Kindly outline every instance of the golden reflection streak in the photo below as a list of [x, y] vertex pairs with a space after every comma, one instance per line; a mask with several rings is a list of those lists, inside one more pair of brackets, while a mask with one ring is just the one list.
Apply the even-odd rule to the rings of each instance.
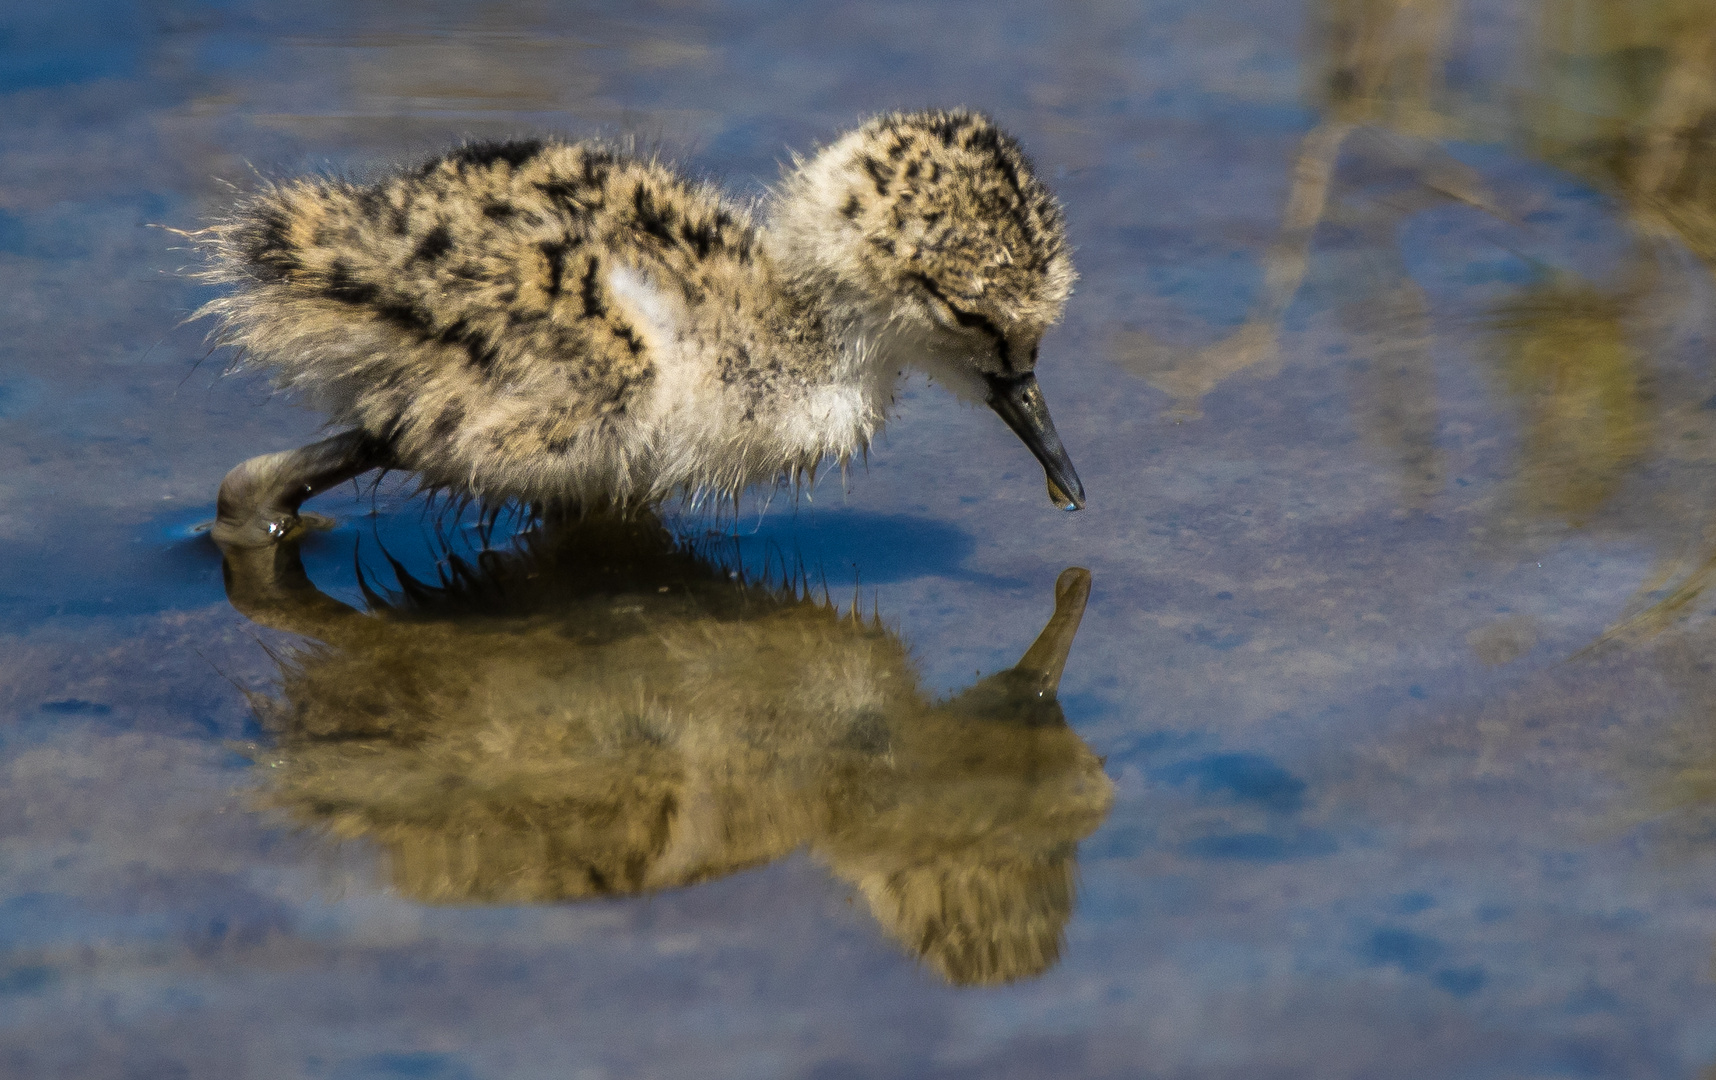
[[805, 849], [858, 892], [885, 931], [956, 985], [996, 984], [1038, 975], [1056, 962], [1074, 902], [1077, 843], [1105, 820], [1113, 795], [1100, 761], [1066, 724], [1054, 695], [1089, 593], [1089, 572], [1071, 567], [1057, 581], [1054, 616], [1018, 665], [941, 702], [925, 697], [904, 645], [878, 623], [845, 617], [795, 588], [734, 580], [721, 562], [685, 548], [655, 522], [588, 521], [539, 529], [471, 562], [448, 556], [442, 582], [424, 586], [396, 567], [400, 592], [371, 598], [368, 615], [327, 598], [306, 577], [294, 546], [226, 553], [230, 602], [253, 621], [316, 639], [281, 656], [278, 694], [252, 699], [276, 741], [262, 756], [263, 804], [329, 836], [378, 842], [396, 890], [425, 903], [545, 903], [675, 888], [733, 873]]
[[[1615, 294], [1623, 319], [1639, 309], [1656, 284], [1664, 257], [1649, 250], [1680, 247], [1692, 253], [1710, 270], [1716, 270], [1716, 10], [1706, 3], [1665, 0], [1649, 4], [1557, 0], [1545, 5], [1546, 81], [1564, 92], [1541, 95], [1536, 149], [1551, 161], [1587, 175], [1617, 193], [1642, 244], [1631, 281]], [[1652, 637], [1683, 617], [1716, 576], [1716, 548], [1707, 544], [1689, 559], [1679, 552], [1662, 560], [1627, 605], [1628, 612], [1581, 653], [1615, 642]], [[1579, 111], [1558, 104], [1570, 95], [1585, 104]], [[1595, 441], [1600, 445], [1608, 434], [1599, 427]]]
[[1563, 518], [1577, 528], [1613, 496], [1628, 469], [1642, 460], [1651, 442], [1651, 418], [1641, 390], [1642, 363], [1624, 328], [1625, 301], [1578, 281], [1556, 277], [1526, 288], [1496, 307], [1492, 313], [1501, 377], [1522, 412], [1521, 460], [1515, 480], [1526, 514]]
[[1304, 279], [1311, 239], [1325, 209], [1336, 160], [1353, 126], [1345, 123], [1320, 124], [1305, 136], [1295, 160], [1293, 179], [1279, 235], [1264, 256], [1265, 274], [1263, 298], [1245, 324], [1230, 337], [1192, 352], [1160, 343], [1145, 331], [1121, 331], [1111, 340], [1110, 353], [1117, 365], [1137, 375], [1174, 399], [1169, 415], [1186, 420], [1201, 417], [1201, 400], [1226, 380], [1254, 368], [1262, 375], [1275, 374], [1280, 321]]

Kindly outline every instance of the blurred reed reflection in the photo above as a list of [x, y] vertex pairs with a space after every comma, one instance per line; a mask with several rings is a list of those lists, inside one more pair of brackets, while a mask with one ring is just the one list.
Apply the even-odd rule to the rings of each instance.
[[1113, 797], [1099, 760], [1067, 725], [1054, 695], [1089, 592], [1089, 572], [1068, 568], [1056, 583], [1054, 615], [1019, 664], [940, 702], [925, 697], [904, 645], [877, 622], [842, 616], [803, 587], [745, 581], [715, 557], [677, 540], [656, 521], [594, 521], [540, 527], [468, 560], [446, 551], [439, 582], [424, 584], [396, 563], [390, 592], [366, 587], [367, 614], [323, 595], [307, 578], [294, 545], [226, 556], [229, 600], [252, 621], [315, 639], [281, 657], [278, 693], [253, 702], [276, 740], [265, 758], [263, 804], [339, 839], [373, 839], [385, 852], [394, 888], [429, 903], [541, 903], [630, 894], [694, 884], [805, 849], [858, 891], [885, 930], [955, 984], [994, 984], [1039, 974], [1055, 963], [1074, 903], [1077, 842], [1103, 822]]
[[1454, 27], [1462, 5], [1456, 0], [1326, 0], [1311, 14], [1316, 37], [1313, 43], [1313, 62], [1306, 67], [1314, 76], [1308, 94], [1332, 123], [1375, 125], [1428, 138], [1446, 134], [1448, 127], [1441, 105], [1445, 82], [1444, 71], [1452, 47]]
[[[1530, 151], [1597, 184], [1620, 201], [1637, 243], [1627, 274], [1602, 296], [1583, 288], [1585, 316], [1557, 334], [1569, 356], [1557, 366], [1584, 386], [1565, 384], [1559, 396], [1568, 404], [1581, 393], [1596, 412], [1569, 407], [1555, 424], [1558, 444], [1576, 451], [1585, 463], [1562, 488], [1582, 487], [1591, 496], [1614, 486], [1608, 475], [1627, 458], [1709, 469], [1708, 380], [1678, 393], [1641, 394], [1635, 387], [1661, 379], [1660, 361], [1650, 352], [1628, 356], [1626, 334], [1602, 326], [1648, 326], [1678, 318], [1707, 326], [1710, 273], [1716, 269], [1716, 8], [1700, 0], [1549, 0], [1544, 4], [1543, 58], [1526, 118]], [[1716, 510], [1704, 505], [1684, 527], [1697, 539], [1662, 556], [1620, 619], [1597, 644], [1653, 635], [1690, 612], [1716, 573]], [[1682, 281], [1688, 263], [1703, 280], [1695, 290]], [[1680, 438], [1658, 436], [1672, 429]]]
[[1197, 349], [1166, 344], [1137, 329], [1117, 334], [1111, 352], [1118, 364], [1173, 397], [1170, 414], [1182, 419], [1200, 417], [1203, 397], [1242, 372], [1262, 377], [1279, 373], [1280, 326], [1310, 272], [1313, 240], [1326, 223], [1338, 226], [1344, 239], [1329, 252], [1328, 270], [1342, 299], [1334, 312], [1353, 360], [1349, 370], [1353, 417], [1361, 435], [1399, 478], [1403, 503], [1416, 508], [1442, 488], [1444, 471], [1436, 445], [1436, 406], [1428, 304], [1408, 274], [1399, 247], [1400, 225], [1412, 214], [1453, 199], [1502, 217], [1475, 171], [1450, 156], [1433, 140], [1448, 128], [1438, 108], [1457, 5], [1439, 0], [1333, 0], [1313, 21], [1316, 33], [1307, 69], [1315, 73], [1310, 95], [1320, 112], [1319, 122], [1302, 138], [1293, 159], [1290, 184], [1277, 237], [1262, 254], [1263, 288], [1242, 326], [1224, 339]]
[[1614, 495], [1627, 469], [1641, 460], [1650, 444], [1652, 419], [1642, 388], [1643, 365], [1623, 325], [1625, 299], [1576, 280], [1558, 276], [1522, 290], [1499, 304], [1492, 313], [1496, 351], [1505, 388], [1518, 401], [1521, 413], [1520, 462], [1516, 476], [1519, 497], [1528, 513], [1563, 518], [1578, 527]]
[[1312, 13], [1306, 97], [1319, 114], [1293, 155], [1281, 224], [1262, 254], [1263, 286], [1243, 326], [1202, 348], [1164, 343], [1145, 330], [1122, 331], [1111, 344], [1114, 361], [1172, 397], [1171, 417], [1197, 418], [1207, 394], [1237, 375], [1277, 375], [1282, 321], [1316, 266], [1319, 327], [1332, 328], [1353, 425], [1373, 458], [1398, 480], [1401, 504], [1420, 509], [1445, 490], [1432, 311], [1401, 250], [1402, 227], [1411, 216], [1451, 200], [1484, 211], [1496, 221], [1496, 249], [1533, 246], [1534, 229], [1499, 207], [1477, 172], [1446, 153], [1444, 140], [1509, 141], [1539, 160], [1570, 172], [1615, 199], [1632, 248], [1602, 281], [1532, 258], [1523, 282], [1483, 303], [1474, 344], [1516, 432], [1510, 481], [1502, 498], [1486, 502], [1486, 535], [1519, 541], [1539, 527], [1593, 529], [1615, 537], [1650, 538], [1664, 555], [1606, 638], [1654, 632], [1689, 610], [1716, 575], [1716, 495], [1702, 477], [1716, 461], [1716, 400], [1703, 359], [1687, 365], [1682, 345], [1709, 337], [1711, 272], [1716, 269], [1716, 6], [1700, 0], [1537, 0], [1518, 76], [1517, 107], [1501, 109], [1448, 79], [1468, 11], [1455, 0], [1321, 0]]

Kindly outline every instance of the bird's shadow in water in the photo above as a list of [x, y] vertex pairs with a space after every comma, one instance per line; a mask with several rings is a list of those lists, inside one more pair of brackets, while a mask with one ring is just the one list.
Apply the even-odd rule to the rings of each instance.
[[785, 561], [789, 568], [800, 564], [819, 565], [828, 576], [847, 586], [859, 579], [872, 585], [923, 577], [939, 577], [1012, 590], [1026, 586], [1024, 581], [972, 571], [964, 565], [977, 548], [972, 536], [949, 523], [935, 519], [847, 510], [822, 510], [815, 513], [771, 517], [758, 528], [735, 530], [735, 541], [743, 564], [754, 572], [769, 564], [771, 558]]
[[223, 569], [229, 600], [252, 621], [310, 639], [278, 653], [279, 682], [251, 700], [269, 736], [258, 799], [270, 812], [336, 839], [369, 839], [384, 851], [393, 888], [432, 904], [560, 902], [687, 886], [805, 850], [856, 889], [886, 932], [955, 984], [994, 984], [1037, 975], [1055, 963], [1074, 902], [1077, 844], [1106, 818], [1113, 792], [1099, 760], [1067, 725], [1054, 695], [1089, 592], [1089, 572], [1068, 568], [1056, 583], [1054, 615], [1018, 664], [944, 701], [925, 695], [904, 644], [878, 622], [842, 613], [806, 584], [751, 576], [718, 546], [684, 541], [655, 519], [544, 523], [514, 535], [506, 546], [463, 556], [446, 547], [429, 581], [393, 561], [381, 575], [359, 573], [366, 611], [331, 598], [310, 581], [296, 545], [226, 551]]
[[[950, 523], [928, 518], [837, 508], [815, 508], [734, 521], [690, 513], [667, 515], [663, 519], [669, 529], [755, 579], [810, 576], [836, 594], [848, 596], [855, 587], [934, 577], [1015, 592], [1029, 585], [1021, 579], [984, 573], [965, 566], [978, 546], [969, 534]], [[329, 594], [354, 600], [360, 596], [355, 564], [380, 550], [397, 559], [418, 576], [433, 575], [451, 550], [502, 544], [531, 523], [528, 513], [508, 506], [486, 530], [480, 515], [445, 505], [395, 501], [391, 496], [378, 504], [370, 494], [358, 494], [343, 501], [325, 496], [323, 506], [336, 526], [331, 530], [306, 532], [301, 541], [302, 558], [310, 574]]]

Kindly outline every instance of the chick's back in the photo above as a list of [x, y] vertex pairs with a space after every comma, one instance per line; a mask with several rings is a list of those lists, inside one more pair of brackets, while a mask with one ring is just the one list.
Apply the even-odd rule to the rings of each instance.
[[207, 309], [221, 319], [223, 339], [275, 373], [279, 385], [302, 392], [336, 424], [355, 425], [388, 442], [399, 464], [422, 472], [427, 484], [469, 487], [489, 495], [535, 497], [531, 478], [555, 470], [555, 459], [600, 444], [625, 447], [615, 436], [630, 423], [659, 373], [645, 330], [614, 294], [609, 276], [622, 265], [676, 294], [690, 310], [706, 304], [711, 291], [744, 297], [719, 282], [759, 274], [756, 232], [747, 213], [663, 165], [597, 144], [532, 141], [470, 145], [370, 184], [309, 177], [267, 188], [210, 231], [214, 279], [240, 286]]

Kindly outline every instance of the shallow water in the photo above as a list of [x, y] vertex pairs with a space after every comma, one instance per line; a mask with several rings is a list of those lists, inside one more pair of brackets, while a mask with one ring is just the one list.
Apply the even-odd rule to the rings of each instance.
[[[296, 4], [84, 1], [0, 13], [0, 1075], [95, 1078], [904, 1077], [1699, 1077], [1716, 1071], [1716, 671], [1708, 659], [1716, 546], [1716, 381], [1712, 381], [1716, 23], [1691, 0], [1362, 0], [1025, 4]], [[1018, 134], [1067, 205], [1082, 283], [1043, 351], [1042, 383], [1091, 499], [1079, 515], [1053, 510], [1034, 462], [995, 419], [914, 383], [867, 467], [731, 521], [672, 516], [683, 551], [597, 582], [525, 559], [536, 538], [489, 534], [536, 607], [470, 589], [436, 617], [339, 615], [375, 590], [477, 558], [483, 531], [387, 484], [318, 501], [340, 524], [302, 546], [309, 586], [227, 600], [218, 552], [194, 530], [232, 463], [308, 440], [319, 422], [207, 352], [175, 237], [264, 176], [371, 169], [471, 137], [545, 129], [636, 138], [744, 192], [871, 110], [930, 103], [981, 105]], [[1050, 718], [945, 699], [1018, 662], [1056, 609], [1057, 576], [1086, 566], [1093, 585]], [[690, 728], [613, 700], [631, 665], [683, 696]], [[478, 691], [517, 736], [467, 731]], [[753, 698], [778, 727], [749, 729], [723, 711]], [[990, 966], [963, 962], [948, 940], [988, 942]], [[788, 578], [833, 601], [834, 614], [781, 592]], [[542, 744], [572, 701], [577, 736]]]

